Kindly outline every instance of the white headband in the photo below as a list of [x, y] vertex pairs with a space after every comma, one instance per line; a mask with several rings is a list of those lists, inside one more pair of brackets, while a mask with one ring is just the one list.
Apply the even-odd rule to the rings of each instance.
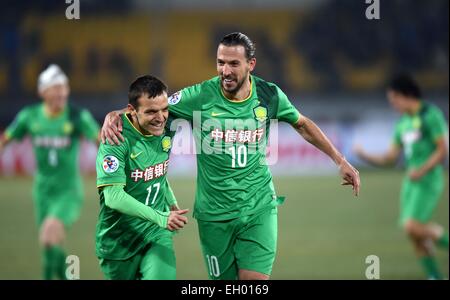
[[59, 84], [66, 84], [68, 83], [68, 79], [67, 77], [58, 65], [54, 64], [51, 64], [51, 65], [47, 67], [48, 68], [41, 72], [38, 78], [38, 91], [41, 92], [50, 87]]

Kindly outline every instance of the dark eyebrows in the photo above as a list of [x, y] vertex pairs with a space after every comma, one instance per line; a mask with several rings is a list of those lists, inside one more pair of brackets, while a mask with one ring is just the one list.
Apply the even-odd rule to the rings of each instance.
[[159, 110], [153, 109], [147, 109], [143, 112], [146, 113], [155, 113], [159, 111], [164, 111], [168, 110], [168, 103], [165, 107]]
[[226, 62], [225, 61], [221, 59], [217, 59], [217, 63], [224, 64], [226, 63], [236, 65], [236, 64], [240, 64], [240, 61], [238, 60], [233, 60]]

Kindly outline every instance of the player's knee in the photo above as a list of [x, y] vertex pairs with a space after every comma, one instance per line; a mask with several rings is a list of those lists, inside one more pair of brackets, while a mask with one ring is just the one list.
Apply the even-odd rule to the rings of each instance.
[[269, 275], [253, 271], [240, 269], [242, 270], [239, 270], [239, 280], [267, 280], [269, 279]]
[[404, 229], [408, 236], [413, 239], [416, 240], [420, 240], [424, 238], [425, 227], [426, 226], [414, 220], [407, 220], [404, 225]]
[[62, 222], [54, 218], [50, 218], [45, 220], [41, 227], [40, 240], [41, 245], [45, 247], [61, 245], [64, 240], [65, 235], [65, 231], [64, 226]]
[[55, 235], [47, 230], [46, 230], [41, 233], [40, 242], [41, 242], [41, 246], [45, 247], [49, 247], [57, 245], [57, 239]]

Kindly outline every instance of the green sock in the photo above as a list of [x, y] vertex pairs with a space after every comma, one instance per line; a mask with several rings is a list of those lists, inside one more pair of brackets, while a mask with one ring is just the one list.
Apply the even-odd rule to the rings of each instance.
[[438, 269], [436, 262], [433, 256], [425, 256], [420, 258], [421, 263], [423, 267], [424, 268], [428, 278], [431, 279], [441, 279], [443, 278], [441, 274]]
[[52, 260], [53, 253], [49, 247], [45, 247], [42, 252], [43, 262], [42, 271], [43, 271], [42, 275], [44, 280], [51, 280], [52, 278], [53, 273], [52, 271], [53, 269], [52, 264], [53, 258]]
[[448, 250], [449, 246], [449, 237], [448, 233], [444, 233], [436, 242], [436, 245], [442, 248], [444, 248]]
[[60, 247], [55, 247], [56, 249], [56, 271], [55, 269], [56, 274], [59, 279], [66, 280], [66, 274], [65, 276], [66, 268], [66, 254], [64, 250]]
[[51, 280], [55, 276], [60, 279], [66, 279], [65, 272], [66, 267], [65, 264], [65, 260], [66, 256], [64, 251], [61, 247], [57, 246], [52, 246], [50, 247], [45, 247], [43, 251], [43, 278], [46, 280]]

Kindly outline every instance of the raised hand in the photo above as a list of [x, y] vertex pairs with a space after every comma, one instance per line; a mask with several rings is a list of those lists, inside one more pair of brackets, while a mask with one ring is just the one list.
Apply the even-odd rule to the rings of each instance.
[[167, 229], [171, 231], [181, 229], [188, 223], [188, 220], [186, 216], [183, 216], [190, 210], [186, 209], [181, 209], [183, 210], [177, 210], [171, 211], [168, 220], [167, 225]]
[[120, 144], [119, 138], [124, 143], [124, 139], [121, 133], [122, 131], [122, 120], [120, 116], [125, 111], [122, 110], [118, 111], [113, 111], [107, 114], [100, 132], [101, 138], [101, 142], [104, 143], [107, 141], [111, 145], [115, 144], [118, 145]]

